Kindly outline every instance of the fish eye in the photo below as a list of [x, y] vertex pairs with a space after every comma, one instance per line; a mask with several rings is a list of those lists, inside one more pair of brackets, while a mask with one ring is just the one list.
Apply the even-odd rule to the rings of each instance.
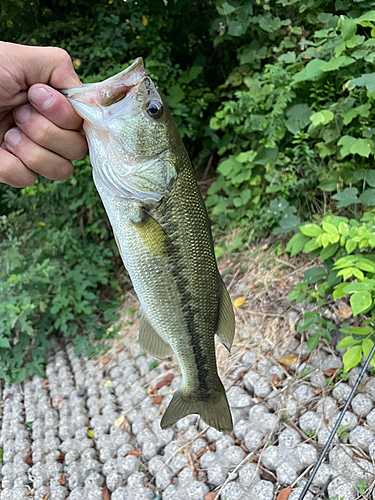
[[148, 102], [146, 106], [146, 110], [150, 117], [156, 119], [160, 118], [163, 112], [163, 104], [155, 100], [152, 100]]

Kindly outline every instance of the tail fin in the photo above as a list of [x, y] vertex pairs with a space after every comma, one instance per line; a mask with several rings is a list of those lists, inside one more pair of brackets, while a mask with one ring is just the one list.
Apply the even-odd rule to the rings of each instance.
[[180, 419], [190, 414], [199, 414], [205, 423], [210, 426], [215, 428], [220, 431], [232, 431], [233, 427], [232, 418], [224, 387], [218, 377], [218, 382], [214, 392], [206, 401], [199, 401], [194, 398], [194, 394], [191, 394], [188, 390], [181, 388], [176, 392], [163, 417], [160, 424], [162, 429], [166, 429], [170, 427]]

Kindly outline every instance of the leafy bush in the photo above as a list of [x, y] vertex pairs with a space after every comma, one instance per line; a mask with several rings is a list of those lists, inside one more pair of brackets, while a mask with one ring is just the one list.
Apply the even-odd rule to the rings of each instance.
[[[255, 229], [255, 235], [264, 230], [273, 229], [275, 233], [288, 232], [298, 227], [300, 222], [325, 211], [330, 204], [337, 202], [338, 208], [357, 203], [375, 206], [374, 171], [369, 171], [368, 158], [374, 155], [373, 102], [375, 94], [375, 74], [373, 70], [375, 35], [375, 11], [363, 12], [364, 2], [358, 4], [354, 10], [351, 2], [335, 2], [336, 11], [327, 12], [327, 4], [320, 2], [299, 2], [283, 0], [272, 4], [263, 5], [270, 10], [261, 16], [258, 10], [246, 18], [241, 12], [246, 4], [250, 10], [251, 2], [241, 2], [242, 7], [230, 8], [228, 3], [223, 4], [229, 34], [237, 16], [242, 18], [242, 28], [253, 35], [251, 44], [237, 49], [239, 65], [227, 80], [227, 86], [240, 86], [222, 105], [210, 122], [210, 126], [220, 137], [218, 153], [222, 158], [217, 167], [219, 175], [208, 191], [209, 197], [207, 201], [218, 227], [223, 229], [229, 226], [246, 228], [245, 236], [249, 234], [249, 229]], [[281, 10], [276, 7], [281, 4], [285, 9]]]
[[[351, 309], [354, 317], [362, 314], [367, 314], [363, 322], [364, 326], [350, 326], [344, 322], [341, 330], [345, 335], [338, 347], [343, 349], [348, 348], [343, 357], [344, 367], [346, 372], [361, 362], [363, 356], [368, 357], [374, 345], [375, 335], [373, 324], [375, 317], [375, 257], [372, 250], [375, 246], [375, 209], [363, 215], [360, 221], [337, 216], [326, 216], [318, 223], [308, 223], [299, 227], [300, 231], [291, 238], [286, 249], [292, 256], [301, 251], [311, 253], [312, 258], [319, 256], [324, 266], [313, 268], [306, 271], [303, 284], [298, 284], [294, 290], [288, 295], [288, 300], [316, 302], [317, 306], [323, 306], [331, 296], [335, 299], [349, 296]], [[329, 331], [334, 329], [334, 325], [330, 322], [320, 313], [313, 311], [304, 313], [305, 321], [298, 326], [299, 332], [313, 326], [314, 330], [308, 341], [308, 347], [311, 351], [317, 346], [321, 336], [330, 342]], [[375, 368], [375, 357], [369, 362]]]
[[[147, 71], [163, 90], [192, 160], [214, 222], [214, 231], [217, 237], [234, 228], [242, 228], [242, 234], [229, 244], [229, 249], [242, 248], [248, 239], [266, 234], [296, 232], [301, 222], [337, 209], [349, 218], [358, 219], [365, 205], [375, 206], [375, 174], [368, 164], [375, 151], [373, 127], [375, 18], [371, 0], [339, 0], [329, 3], [318, 0], [223, 1], [147, 0], [143, 2], [116, 0], [18, 0], [2, 4], [0, 19], [3, 40], [34, 45], [59, 45], [70, 53], [78, 73], [85, 82], [101, 80], [123, 69], [137, 56], [144, 56]], [[125, 282], [119, 274], [122, 267], [106, 216], [92, 182], [88, 159], [77, 163], [73, 177], [64, 183], [51, 183], [40, 178], [33, 187], [19, 191], [0, 185], [1, 232], [0, 277], [0, 378], [20, 380], [27, 373], [42, 372], [49, 333], [56, 331], [75, 336], [76, 348], [95, 352], [88, 339], [106, 336], [106, 324], [115, 308]], [[319, 339], [330, 327], [321, 320]], [[327, 292], [321, 288], [316, 292], [322, 300]]]
[[116, 318], [115, 312], [120, 288], [113, 272], [120, 267], [113, 242], [106, 241], [109, 235], [104, 219], [104, 212], [95, 189], [91, 183], [85, 185], [85, 179], [91, 175], [91, 168], [87, 160], [76, 162], [75, 171], [69, 181], [52, 183], [42, 179], [35, 186], [22, 190], [22, 198], [16, 190], [9, 189], [4, 192], [2, 200], [9, 214], [0, 219], [0, 378], [7, 380], [22, 380], [26, 374], [43, 373], [49, 334], [59, 332], [66, 336], [75, 335], [74, 341], [77, 354], [85, 349], [89, 356], [94, 355], [99, 347], [89, 346], [89, 341], [105, 337], [110, 321]]

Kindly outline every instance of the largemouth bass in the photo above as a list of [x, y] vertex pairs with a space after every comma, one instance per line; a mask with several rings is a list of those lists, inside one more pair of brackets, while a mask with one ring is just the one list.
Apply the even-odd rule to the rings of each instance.
[[175, 353], [181, 369], [182, 380], [161, 421], [161, 428], [166, 429], [183, 417], [192, 413], [199, 414], [206, 423], [221, 431], [232, 429], [232, 419], [224, 388], [217, 372], [215, 349], [215, 333], [229, 351], [234, 335], [234, 315], [231, 301], [216, 264], [209, 220], [188, 155], [162, 95], [145, 72], [143, 62], [140, 57], [126, 70], [102, 82], [64, 91], [76, 111], [84, 120], [84, 128], [88, 141], [94, 181], [109, 217], [121, 255], [141, 304], [139, 342], [143, 349], [156, 358], [164, 359]]

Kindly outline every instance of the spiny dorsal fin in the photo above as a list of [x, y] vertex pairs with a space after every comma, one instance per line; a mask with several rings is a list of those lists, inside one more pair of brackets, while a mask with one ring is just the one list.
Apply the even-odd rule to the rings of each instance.
[[233, 308], [231, 300], [228, 292], [222, 279], [219, 277], [221, 283], [220, 294], [219, 293], [220, 299], [219, 314], [218, 318], [217, 327], [215, 332], [222, 344], [230, 351], [233, 341], [235, 333], [235, 320]]
[[148, 320], [143, 311], [142, 311], [140, 316], [139, 333], [139, 341], [141, 348], [153, 356], [160, 359], [166, 359], [172, 355], [172, 351], [170, 347], [158, 334], [151, 325]]

